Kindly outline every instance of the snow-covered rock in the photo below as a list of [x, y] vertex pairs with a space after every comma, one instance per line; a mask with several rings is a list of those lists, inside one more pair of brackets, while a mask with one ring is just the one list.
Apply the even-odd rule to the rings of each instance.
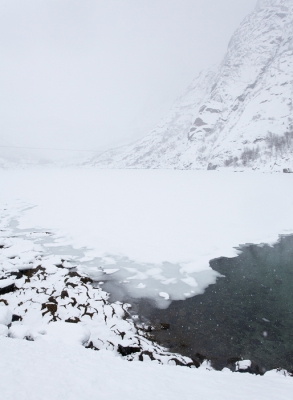
[[10, 324], [12, 319], [12, 313], [8, 306], [3, 305], [3, 303], [0, 303], [0, 324], [6, 326]]
[[42, 326], [33, 332], [33, 339], [57, 340], [65, 343], [86, 345], [89, 341], [91, 333], [86, 327], [76, 323], [66, 323], [62, 321], [54, 322], [53, 323]]
[[6, 337], [8, 334], [8, 327], [6, 325], [0, 324], [0, 337], [2, 336]]
[[[0, 250], [0, 336], [7, 336], [11, 339], [60, 343], [74, 345], [81, 345], [94, 350], [110, 350], [115, 352], [128, 360], [142, 360], [149, 359], [161, 364], [177, 364], [190, 366], [194, 364], [190, 358], [172, 353], [152, 341], [145, 327], [133, 321], [129, 312], [130, 305], [119, 302], [109, 302], [109, 294], [104, 291], [87, 276], [76, 271], [76, 267], [72, 256], [59, 255], [52, 253], [56, 248], [56, 242], [50, 241], [51, 233], [39, 231], [14, 231], [10, 226], [9, 220], [5, 218], [6, 208], [0, 211], [0, 222], [2, 246]], [[44, 246], [40, 244], [40, 238], [44, 238]], [[53, 246], [46, 249], [45, 244]]]
[[293, 0], [260, 0], [254, 12], [246, 17], [231, 39], [225, 56], [218, 69], [202, 72], [177, 101], [161, 124], [141, 140], [131, 145], [108, 151], [90, 160], [87, 164], [110, 168], [168, 168], [191, 169], [215, 169], [219, 167], [248, 168], [267, 170], [293, 170]]

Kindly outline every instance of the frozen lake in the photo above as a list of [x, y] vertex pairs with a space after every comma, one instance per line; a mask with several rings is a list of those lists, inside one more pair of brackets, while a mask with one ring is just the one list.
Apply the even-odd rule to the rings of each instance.
[[235, 257], [239, 253], [235, 248], [242, 243], [274, 243], [280, 234], [293, 233], [293, 176], [289, 174], [240, 173], [208, 171], [73, 169], [5, 170], [0, 171], [2, 218], [15, 219], [21, 229], [46, 229], [55, 232], [54, 243], [46, 244], [52, 247], [73, 246], [78, 253], [77, 258], [84, 270], [96, 280], [109, 279], [119, 284], [120, 296], [145, 297], [154, 299], [161, 308], [167, 307], [171, 301], [189, 298], [204, 291], [210, 283], [215, 283], [218, 273], [210, 268], [209, 261], [219, 257]]

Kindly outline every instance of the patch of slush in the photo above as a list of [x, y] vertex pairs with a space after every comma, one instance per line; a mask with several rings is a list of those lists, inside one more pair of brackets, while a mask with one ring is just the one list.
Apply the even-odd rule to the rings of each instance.
[[[194, 273], [193, 277], [189, 276], [180, 265], [165, 263], [158, 267], [151, 264], [140, 264], [123, 257], [117, 257], [113, 255], [104, 257], [92, 257], [88, 256], [91, 252], [86, 249], [76, 249], [69, 245], [60, 245], [60, 237], [51, 233], [43, 235], [37, 232], [30, 232], [18, 229], [16, 220], [12, 220], [9, 225], [18, 237], [14, 239], [16, 243], [12, 248], [3, 249], [5, 256], [12, 257], [9, 265], [5, 266], [7, 270], [12, 269], [16, 263], [19, 270], [27, 269], [34, 256], [36, 250], [44, 252], [54, 247], [54, 257], [58, 260], [63, 259], [62, 265], [68, 269], [76, 269], [79, 273], [84, 273], [97, 282], [105, 283], [104, 289], [111, 293], [111, 302], [122, 301], [130, 298], [139, 298], [143, 297], [155, 300], [157, 307], [162, 308], [168, 307], [172, 300], [183, 300], [188, 297], [203, 293], [207, 286], [216, 283], [216, 279], [222, 275], [211, 269]], [[58, 268], [51, 264], [55, 260], [51, 259], [42, 264], [46, 269], [47, 273], [55, 273]], [[20, 264], [17, 256], [24, 247], [26, 256], [22, 255], [22, 263]], [[27, 235], [36, 238], [33, 243], [26, 240]], [[38, 242], [38, 248], [33, 244]]]
[[138, 264], [126, 258], [121, 258], [116, 260], [118, 268], [114, 270], [103, 263], [103, 259], [96, 259], [92, 261], [92, 268], [81, 263], [78, 268], [96, 281], [106, 281], [104, 289], [111, 293], [111, 301], [124, 300], [128, 298], [149, 298], [155, 300], [156, 304], [159, 308], [166, 308], [172, 300], [182, 300], [195, 295], [204, 293], [204, 290], [211, 284], [216, 283], [216, 279], [222, 275], [211, 269], [194, 273], [192, 277], [187, 275], [182, 269], [180, 265], [168, 263], [164, 263], [160, 266], [155, 267], [150, 264]]

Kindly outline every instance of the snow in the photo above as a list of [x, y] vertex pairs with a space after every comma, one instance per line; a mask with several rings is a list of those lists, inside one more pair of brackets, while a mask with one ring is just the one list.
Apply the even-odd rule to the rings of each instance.
[[[51, 243], [43, 243], [42, 248], [60, 252], [64, 267], [71, 268], [79, 263], [83, 271], [99, 281], [106, 279], [123, 282], [120, 286], [133, 297], [154, 297], [162, 308], [170, 303], [158, 294], [165, 291], [171, 299], [182, 299], [202, 292], [210, 284], [214, 283], [219, 275], [209, 267], [209, 260], [222, 256], [235, 257], [239, 252], [235, 247], [247, 243], [274, 243], [280, 234], [293, 233], [293, 188], [291, 174], [240, 173], [209, 171], [65, 169], [61, 170], [44, 170], [0, 171], [2, 204], [6, 204], [3, 219], [16, 218], [20, 228], [31, 230], [39, 227], [57, 233]], [[21, 246], [26, 246], [22, 259], [8, 259], [6, 268], [12, 268], [17, 262], [18, 268], [26, 269], [36, 253], [36, 244], [23, 242], [22, 238], [17, 238], [12, 247], [2, 249], [6, 257], [16, 256]], [[54, 273], [57, 269], [49, 258], [44, 265], [48, 273]], [[76, 250], [75, 258], [68, 258], [68, 245], [72, 245]]]
[[89, 341], [91, 333], [85, 326], [81, 326], [80, 324], [68, 323], [63, 322], [59, 321], [60, 322], [54, 322], [47, 325], [42, 328], [39, 327], [36, 333], [38, 339], [47, 340], [52, 340], [56, 341], [57, 340], [64, 343], [71, 344], [80, 344], [84, 345]]
[[3, 325], [9, 325], [11, 323], [12, 317], [12, 313], [10, 309], [6, 306], [1, 303], [0, 304], [0, 324]]
[[8, 335], [8, 327], [6, 325], [0, 324], [0, 337], [3, 336], [4, 336], [4, 337]]
[[126, 362], [111, 352], [103, 350], [95, 352], [76, 345], [71, 345], [56, 341], [47, 342], [43, 341], [32, 342], [26, 341], [16, 341], [0, 336], [0, 386], [1, 400], [16, 400], [20, 397], [24, 400], [50, 400], [67, 399], [73, 400], [98, 398], [107, 400], [128, 399], [168, 399], [173, 400], [198, 398], [204, 400], [214, 398], [218, 400], [245, 400], [249, 399], [268, 400], [283, 400], [291, 398], [293, 386], [293, 379], [283, 376], [273, 371], [266, 374], [262, 377], [235, 373], [210, 371], [203, 367], [198, 369], [191, 369], [173, 366], [163, 366], [148, 362]]
[[[150, 340], [144, 330], [144, 326], [131, 319], [129, 313], [130, 305], [125, 303], [109, 301], [109, 294], [101, 289], [101, 285], [92, 281], [87, 275], [82, 273], [79, 258], [84, 259], [82, 249], [77, 250], [67, 245], [66, 247], [44, 246], [53, 242], [56, 237], [52, 232], [37, 230], [19, 230], [15, 225], [15, 221], [9, 221], [8, 216], [4, 217], [1, 224], [0, 236], [5, 247], [0, 250], [0, 281], [5, 289], [0, 295], [0, 328], [1, 336], [7, 336], [12, 339], [49, 342], [54, 341], [89, 347], [96, 350], [106, 349], [120, 354], [128, 360], [137, 360], [151, 357], [156, 363], [171, 364], [176, 360], [182, 365], [192, 365], [192, 359], [168, 351]], [[17, 257], [13, 257], [13, 264], [11, 268], [6, 268], [14, 248], [18, 249]], [[30, 262], [25, 270], [23, 261], [29, 258]], [[77, 271], [71, 269], [76, 264]], [[64, 255], [65, 251], [72, 255]], [[11, 282], [15, 283], [7, 287]]]
[[0, 281], [0, 289], [1, 289], [13, 284], [14, 282], [14, 280], [10, 279], [8, 279], [4, 281]]
[[169, 300], [170, 297], [168, 293], [164, 292], [160, 292], [159, 295], [160, 296], [166, 300]]
[[[293, 175], [205, 171], [151, 170], [40, 169], [31, 168], [26, 170], [0, 170], [0, 288], [2, 293], [0, 301], [0, 395], [3, 400], [24, 399], [130, 399], [231, 399], [286, 400], [291, 397], [293, 381], [285, 370], [268, 371], [264, 376], [235, 373], [226, 368], [221, 372], [214, 371], [206, 360], [198, 369], [185, 367], [193, 365], [190, 358], [169, 352], [149, 339], [145, 329], [128, 316], [129, 305], [112, 299], [100, 286], [114, 289], [135, 297], [148, 297], [156, 300], [159, 307], [167, 307], [173, 299], [183, 299], [199, 294], [222, 277], [208, 266], [210, 260], [221, 256], [236, 257], [239, 253], [238, 245], [248, 243], [274, 243], [279, 235], [293, 233]], [[206, 169], [208, 164], [224, 165], [229, 157], [240, 156], [245, 146], [260, 143], [260, 158], [248, 166], [264, 171], [279, 170], [292, 166], [292, 147], [280, 152], [268, 152], [265, 136], [269, 131], [280, 136], [292, 129], [292, 0], [260, 0], [255, 12], [245, 19], [230, 42], [227, 54], [218, 70], [203, 72], [179, 99], [161, 125], [139, 142], [121, 149], [109, 151], [85, 164], [112, 167]], [[252, 365], [250, 359], [236, 362], [236, 371], [244, 371]], [[134, 353], [126, 355], [118, 350], [135, 349]], [[4, 168], [15, 164], [0, 160]], [[96, 280], [94, 286], [88, 276]], [[186, 366], [175, 366], [176, 361]]]
[[238, 369], [242, 369], [244, 370], [250, 367], [251, 367], [251, 361], [249, 360], [243, 360], [241, 361], [240, 361], [236, 364], [238, 364]]
[[28, 325], [13, 325], [9, 330], [9, 337], [15, 339], [23, 339], [28, 336], [31, 340], [35, 340], [56, 341], [68, 344], [81, 344], [83, 345], [88, 343], [90, 338], [91, 333], [86, 327], [79, 324], [70, 323], [66, 323], [62, 321], [54, 322], [49, 324], [37, 325], [32, 328]]
[[[230, 40], [227, 52], [218, 68], [202, 72], [176, 101], [170, 111], [158, 126], [142, 139], [132, 144], [107, 151], [88, 160], [85, 164], [102, 168], [134, 168], [207, 169], [210, 164], [219, 168], [244, 169], [256, 169], [264, 171], [281, 171], [286, 168], [293, 168], [293, 141], [285, 142], [285, 135], [293, 132], [292, 118], [293, 42], [293, 7], [292, 0], [262, 0], [250, 15], [245, 18]], [[269, 133], [282, 140], [284, 145], [271, 147], [268, 138]], [[258, 149], [257, 156], [243, 160], [241, 157], [246, 149]]]

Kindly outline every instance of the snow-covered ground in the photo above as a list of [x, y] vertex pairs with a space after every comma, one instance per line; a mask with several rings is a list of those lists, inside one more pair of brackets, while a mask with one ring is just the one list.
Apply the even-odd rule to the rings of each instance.
[[96, 352], [80, 347], [57, 342], [51, 343], [22, 341], [0, 338], [0, 394], [2, 400], [61, 400], [100, 399], [115, 400], [119, 399], [164, 400], [192, 399], [243, 400], [251, 399], [264, 400], [287, 400], [291, 398], [293, 386], [293, 379], [274, 372], [266, 373], [263, 377], [246, 374], [233, 374], [229, 371], [223, 372], [209, 371], [204, 368], [194, 369], [172, 366], [161, 366], [153, 363], [127, 362], [122, 360], [112, 352], [102, 351]]
[[[172, 366], [177, 361], [187, 365], [190, 360], [170, 353], [151, 342], [141, 329], [127, 316], [127, 305], [117, 302], [111, 305], [107, 293], [98, 286], [94, 289], [85, 274], [103, 280], [108, 275], [123, 281], [121, 285], [134, 296], [145, 295], [156, 299], [161, 307], [167, 306], [170, 299], [185, 298], [200, 292], [209, 284], [215, 282], [216, 274], [209, 267], [209, 259], [221, 256], [237, 256], [235, 247], [242, 243], [275, 242], [280, 234], [293, 233], [293, 187], [291, 174], [236, 173], [211, 171], [154, 171], [73, 169], [0, 170], [0, 221], [0, 289], [15, 285], [12, 290], [0, 295], [0, 387], [1, 399], [29, 399], [90, 398], [97, 396], [102, 399], [130, 398], [190, 398], [199, 397], [203, 399], [289, 399], [293, 388], [293, 379], [275, 371], [268, 372], [263, 377], [232, 373], [226, 369], [222, 372], [210, 371], [206, 363], [198, 369]], [[128, 363], [120, 358], [129, 346], [136, 351], [123, 357], [133, 361]], [[17, 271], [25, 271], [29, 267], [33, 270], [17, 277]], [[12, 313], [18, 317], [11, 324]], [[78, 274], [71, 270], [76, 265]]]

